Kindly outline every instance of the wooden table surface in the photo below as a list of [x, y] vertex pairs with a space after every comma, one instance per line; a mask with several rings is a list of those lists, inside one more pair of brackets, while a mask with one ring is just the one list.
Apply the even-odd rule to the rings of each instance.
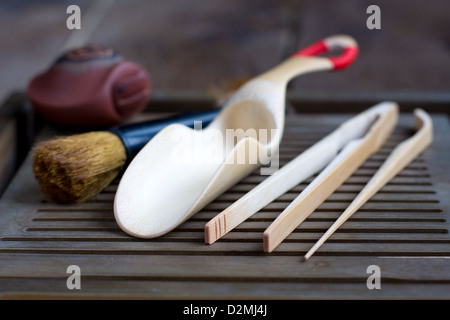
[[[203, 228], [206, 222], [265, 178], [256, 172], [243, 180], [178, 228], [164, 236], [150, 240], [135, 239], [121, 231], [114, 220], [112, 206], [117, 180], [93, 200], [78, 206], [57, 205], [48, 200], [40, 191], [31, 171], [31, 157], [27, 158], [0, 201], [0, 298], [98, 298], [203, 299], [228, 298], [241, 299], [360, 298], [450, 298], [450, 190], [448, 173], [450, 154], [450, 127], [446, 116], [433, 114], [435, 140], [433, 144], [366, 204], [330, 238], [308, 262], [302, 262], [303, 255], [333, 222], [367, 181], [397, 143], [411, 134], [412, 114], [402, 114], [397, 128], [384, 147], [367, 161], [271, 254], [262, 251], [262, 232], [307, 184], [302, 183], [282, 196], [214, 244], [209, 246], [203, 242]], [[345, 114], [301, 115], [290, 114], [288, 118], [280, 155], [282, 165], [325, 135], [350, 116]], [[78, 265], [81, 271], [81, 290], [69, 290], [66, 285], [69, 265]], [[366, 271], [370, 265], [379, 266], [381, 273], [381, 289], [369, 290], [366, 283], [370, 274]], [[46, 127], [38, 139], [47, 139], [57, 133]]]

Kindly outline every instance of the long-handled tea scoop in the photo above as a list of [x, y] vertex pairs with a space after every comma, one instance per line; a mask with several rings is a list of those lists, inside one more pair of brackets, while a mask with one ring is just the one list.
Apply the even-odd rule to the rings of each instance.
[[[234, 93], [214, 120], [206, 129], [199, 132], [181, 125], [168, 126], [152, 139], [136, 156], [124, 172], [116, 192], [114, 207], [116, 222], [126, 232], [137, 237], [146, 238], [158, 237], [172, 230], [208, 204], [225, 191], [257, 168], [278, 150], [284, 127], [286, 85], [295, 76], [316, 71], [338, 70], [350, 65], [357, 56], [358, 48], [354, 38], [340, 35], [327, 38], [297, 52], [278, 66], [247, 82]], [[330, 58], [312, 56], [333, 49], [339, 49], [344, 52], [339, 56]], [[242, 134], [228, 139], [229, 131]]]

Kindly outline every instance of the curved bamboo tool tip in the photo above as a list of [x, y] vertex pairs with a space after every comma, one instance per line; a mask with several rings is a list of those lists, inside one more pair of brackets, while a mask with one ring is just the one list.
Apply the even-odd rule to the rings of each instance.
[[433, 127], [431, 118], [423, 109], [416, 109], [414, 112], [415, 128], [417, 132], [411, 137], [405, 140], [396, 147], [370, 180], [339, 218], [307, 253], [303, 258], [307, 261], [333, 233], [348, 219], [366, 202], [382, 188], [386, 184], [402, 170], [431, 144], [433, 137]]

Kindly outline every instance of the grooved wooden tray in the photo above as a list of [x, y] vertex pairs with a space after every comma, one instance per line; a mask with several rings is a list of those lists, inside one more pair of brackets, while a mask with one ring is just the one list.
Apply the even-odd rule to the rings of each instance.
[[[177, 229], [158, 239], [144, 240], [128, 236], [119, 229], [114, 220], [112, 206], [117, 181], [90, 202], [76, 206], [55, 205], [43, 196], [31, 172], [31, 157], [27, 159], [0, 201], [0, 298], [56, 298], [60, 297], [127, 298], [234, 298], [261, 299], [336, 298], [450, 298], [450, 240], [449, 229], [450, 207], [449, 169], [450, 151], [450, 131], [446, 116], [434, 114], [435, 138], [433, 145], [386, 186], [334, 234], [308, 262], [302, 262], [302, 256], [336, 219], [373, 174], [395, 145], [412, 133], [412, 114], [402, 114], [397, 129], [382, 149], [368, 161], [332, 195], [271, 254], [262, 251], [262, 232], [308, 183], [302, 183], [281, 197], [212, 245], [206, 245], [203, 240], [203, 229], [206, 222], [265, 178], [258, 171], [243, 180]], [[281, 166], [330, 132], [351, 115], [289, 115], [280, 152]], [[81, 270], [81, 290], [70, 290], [66, 288], [67, 268], [77, 264]], [[381, 289], [369, 290], [366, 285], [369, 265], [378, 265], [381, 271]], [[49, 139], [55, 133], [46, 128], [39, 139]]]

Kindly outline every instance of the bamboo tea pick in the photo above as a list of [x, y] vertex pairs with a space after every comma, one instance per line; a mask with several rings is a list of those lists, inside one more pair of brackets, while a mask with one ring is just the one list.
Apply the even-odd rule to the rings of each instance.
[[358, 195], [336, 221], [318, 241], [307, 253], [303, 258], [307, 261], [327, 239], [348, 219], [366, 202], [422, 152], [430, 145], [433, 139], [433, 129], [432, 121], [428, 114], [421, 109], [415, 109], [414, 114], [417, 132], [411, 137], [399, 144], [393, 151]]
[[213, 243], [251, 216], [283, 194], [291, 189], [300, 183], [318, 172], [328, 165], [344, 146], [352, 140], [360, 138], [364, 135], [379, 113], [389, 107], [397, 108], [397, 104], [390, 102], [384, 102], [376, 105], [344, 122], [337, 129], [296, 157], [249, 192], [208, 222], [205, 227], [205, 242], [209, 244]]
[[396, 105], [387, 105], [384, 109], [379, 109], [377, 119], [368, 130], [367, 134], [361, 138], [353, 140], [346, 145], [339, 154], [299, 195], [277, 218], [265, 231], [263, 237], [263, 246], [265, 252], [271, 252], [302, 222], [340, 186], [368, 157], [377, 151], [390, 135], [397, 121], [398, 109]]

